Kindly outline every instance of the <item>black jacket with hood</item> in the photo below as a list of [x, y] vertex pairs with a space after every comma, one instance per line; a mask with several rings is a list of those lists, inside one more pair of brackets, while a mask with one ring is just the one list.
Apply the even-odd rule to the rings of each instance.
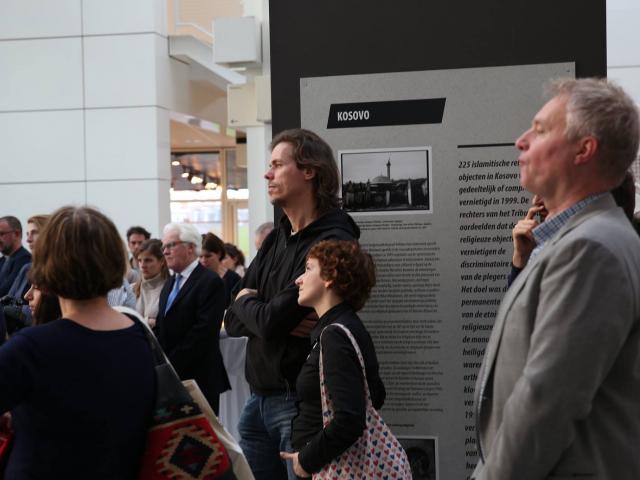
[[289, 393], [295, 388], [296, 378], [311, 348], [309, 338], [297, 337], [289, 334], [313, 309], [298, 305], [298, 288], [294, 281], [304, 272], [307, 253], [315, 243], [326, 239], [357, 240], [361, 231], [350, 216], [341, 210], [333, 209], [323, 215], [294, 235], [291, 234], [291, 225], [286, 216], [282, 217], [278, 228], [271, 232], [248, 269], [244, 278], [236, 287], [234, 295], [242, 288], [257, 289], [258, 295], [246, 295], [232, 303], [226, 313], [224, 321], [229, 336], [249, 336], [245, 372], [253, 393], [265, 396]]

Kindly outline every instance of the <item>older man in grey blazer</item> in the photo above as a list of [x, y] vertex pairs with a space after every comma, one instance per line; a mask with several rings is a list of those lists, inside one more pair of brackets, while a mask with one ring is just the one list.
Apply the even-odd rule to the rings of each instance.
[[601, 480], [640, 480], [640, 239], [608, 191], [617, 186], [637, 154], [640, 129], [636, 105], [621, 89], [601, 79], [560, 80], [552, 84], [552, 97], [535, 116], [531, 127], [518, 140], [521, 186], [543, 197], [550, 215], [532, 233], [536, 246], [528, 263], [507, 292], [501, 304], [485, 354], [475, 391], [476, 419], [480, 460], [472, 478], [479, 480], [510, 480], [575, 478]]

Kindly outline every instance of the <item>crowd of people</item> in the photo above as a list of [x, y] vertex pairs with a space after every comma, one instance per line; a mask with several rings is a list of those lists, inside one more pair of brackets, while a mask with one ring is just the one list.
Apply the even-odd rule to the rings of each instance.
[[[150, 328], [180, 379], [194, 379], [217, 414], [220, 394], [230, 388], [218, 340], [222, 324], [230, 336], [247, 337], [246, 378], [252, 390], [238, 423], [241, 447], [256, 480], [328, 478], [347, 464], [362, 478], [378, 478], [363, 462], [377, 444], [362, 441], [386, 395], [373, 340], [357, 313], [365, 304], [376, 281], [374, 259], [359, 246], [360, 231], [354, 220], [339, 207], [339, 172], [330, 146], [314, 132], [293, 128], [274, 137], [266, 178], [270, 201], [283, 212], [278, 224], [265, 224], [256, 231], [257, 255], [245, 271], [242, 251], [211, 233], [202, 234], [190, 223], [169, 223], [157, 239], [139, 225], [126, 231], [126, 247], [112, 221], [94, 208], [69, 206], [27, 219], [26, 240], [30, 250], [22, 247], [23, 227], [15, 216], [0, 217], [0, 397], [0, 428], [16, 431], [4, 479], [61, 478], [121, 479], [136, 478], [156, 399], [153, 353], [147, 337]], [[535, 195], [532, 209], [514, 227], [513, 269], [478, 376], [475, 395], [479, 461], [472, 478], [479, 480], [564, 478], [633, 479], [640, 477], [640, 463], [634, 449], [640, 442], [640, 240], [631, 223], [635, 190], [628, 170], [638, 153], [640, 130], [637, 107], [619, 87], [600, 79], [554, 81], [550, 98], [518, 141], [521, 186]], [[395, 441], [392, 454], [382, 448], [378, 453], [403, 479], [411, 478], [407, 457]], [[116, 305], [136, 309], [138, 315], [115, 309]]]

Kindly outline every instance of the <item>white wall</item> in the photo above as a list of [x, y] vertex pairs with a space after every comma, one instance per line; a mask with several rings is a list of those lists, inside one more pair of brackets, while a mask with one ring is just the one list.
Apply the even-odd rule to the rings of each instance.
[[632, 95], [636, 102], [640, 105], [640, 47], [640, 2], [636, 0], [607, 0], [607, 67], [608, 77], [616, 81], [621, 85]]
[[[640, 48], [637, 47], [640, 43], [640, 2], [636, 0], [607, 0], [607, 77], [615, 81], [624, 88], [634, 99], [640, 107]], [[638, 158], [631, 168], [636, 180], [636, 213], [640, 211], [640, 153]]]
[[15, 215], [24, 222], [30, 215], [49, 212], [65, 204], [88, 204], [96, 206], [111, 217], [122, 232], [134, 224], [141, 224], [156, 235], [169, 220], [170, 148], [168, 97], [159, 65], [168, 62], [165, 13], [166, 3], [160, 0], [1, 0], [0, 5], [0, 162], [0, 215]]

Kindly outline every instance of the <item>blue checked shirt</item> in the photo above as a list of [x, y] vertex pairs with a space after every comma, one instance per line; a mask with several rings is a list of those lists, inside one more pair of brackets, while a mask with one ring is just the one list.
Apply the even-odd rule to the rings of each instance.
[[608, 193], [607, 192], [591, 195], [554, 216], [546, 220], [532, 230], [536, 245], [530, 256], [529, 261], [541, 252], [547, 241], [554, 237], [557, 232], [567, 223], [569, 219], [585, 207]]

